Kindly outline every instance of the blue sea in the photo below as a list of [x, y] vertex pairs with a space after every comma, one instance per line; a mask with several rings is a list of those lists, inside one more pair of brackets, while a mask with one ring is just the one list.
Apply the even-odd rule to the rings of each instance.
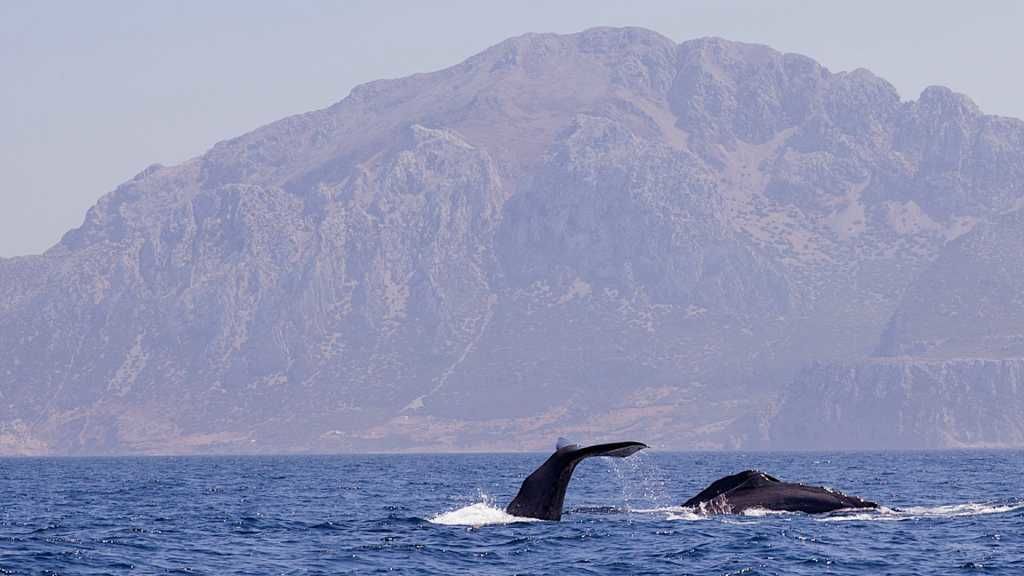
[[[503, 513], [522, 481], [548, 454], [410, 455], [0, 459], [0, 574], [590, 574], [845, 574], [1024, 574], [1024, 451], [978, 451], [874, 453], [667, 453], [647, 450], [628, 459], [591, 458], [580, 465], [569, 488], [562, 522], [526, 521]], [[748, 468], [761, 469], [786, 480], [825, 485], [885, 504], [880, 511], [838, 513], [822, 516], [755, 512], [737, 516], [702, 517], [677, 505], [718, 477]]]

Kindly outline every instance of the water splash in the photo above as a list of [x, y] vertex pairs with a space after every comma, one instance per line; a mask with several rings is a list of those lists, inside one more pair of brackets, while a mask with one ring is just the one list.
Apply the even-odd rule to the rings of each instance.
[[629, 458], [622, 459], [616, 458], [599, 458], [617, 479], [622, 491], [622, 500], [623, 508], [630, 510], [638, 506], [653, 507], [667, 507], [673, 501], [668, 492], [667, 487], [668, 483], [667, 476], [657, 465], [641, 451]]
[[429, 520], [431, 523], [443, 525], [452, 525], [478, 527], [488, 525], [497, 525], [524, 522], [538, 522], [540, 519], [514, 516], [488, 502], [484, 501], [439, 514]]

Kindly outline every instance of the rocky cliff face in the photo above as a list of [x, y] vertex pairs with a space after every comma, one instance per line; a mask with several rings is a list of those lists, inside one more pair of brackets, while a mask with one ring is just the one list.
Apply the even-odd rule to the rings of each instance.
[[[902, 102], [889, 84], [863, 70], [833, 74], [808, 58], [713, 38], [677, 44], [644, 29], [598, 29], [568, 36], [532, 35], [511, 39], [447, 70], [363, 85], [332, 107], [275, 122], [176, 167], [153, 166], [101, 199], [79, 226], [43, 255], [0, 261], [0, 453], [60, 453], [538, 448], [560, 433], [599, 439], [632, 435], [670, 448], [730, 447], [772, 438], [778, 447], [797, 444], [780, 427], [759, 430], [757, 422], [782, 389], [804, 390], [808, 363], [852, 363], [868, 355], [928, 352], [933, 362], [954, 351], [981, 355], [1000, 345], [1005, 363], [1017, 356], [1020, 302], [1009, 285], [1019, 227], [1010, 222], [1024, 195], [1024, 122], [984, 116], [967, 98], [941, 88], [928, 88], [918, 101]], [[936, 347], [952, 324], [927, 317], [918, 295], [958, 270], [964, 261], [991, 271], [999, 285], [978, 309], [1005, 319], [1000, 328]], [[925, 418], [906, 444], [932, 445], [935, 432]], [[978, 287], [950, 284], [942, 302], [959, 302]], [[962, 384], [1013, 371], [965, 368]], [[995, 247], [984, 265], [974, 258], [982, 244]], [[955, 417], [948, 438], [961, 435]], [[1007, 379], [995, 388], [1013, 395]], [[924, 409], [910, 396], [907, 410]]]
[[909, 287], [897, 312], [889, 322], [880, 342], [879, 356], [912, 356], [936, 358], [983, 357], [993, 358], [1024, 357], [1024, 210], [1016, 209], [978, 224], [971, 232], [949, 243], [935, 260]]
[[785, 391], [779, 410], [770, 423], [770, 443], [807, 448], [916, 448], [1024, 446], [1024, 370], [1024, 214], [1023, 210], [1015, 209], [978, 223], [971, 231], [946, 244], [936, 259], [909, 285], [881, 337], [874, 356], [854, 363], [817, 363], [802, 371]]
[[800, 373], [792, 384], [772, 429], [776, 441], [792, 448], [821, 449], [861, 449], [876, 448], [899, 449], [1024, 446], [1024, 358], [1000, 359], [910, 360], [874, 359], [849, 365], [831, 364], [812, 365]]

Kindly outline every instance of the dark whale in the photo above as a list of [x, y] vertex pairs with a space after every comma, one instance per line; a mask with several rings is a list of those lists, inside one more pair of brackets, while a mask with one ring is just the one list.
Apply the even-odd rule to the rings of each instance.
[[505, 511], [515, 516], [536, 518], [555, 521], [560, 520], [566, 489], [579, 462], [589, 457], [604, 456], [625, 458], [648, 446], [638, 442], [621, 442], [595, 445], [581, 448], [560, 438], [555, 452], [538, 468], [525, 479], [517, 495], [507, 507]]
[[777, 511], [796, 511], [808, 513], [821, 513], [848, 508], [878, 508], [876, 503], [825, 488], [785, 482], [760, 471], [748, 470], [718, 480], [681, 505], [705, 514], [721, 514], [740, 513], [747, 509], [756, 508]]

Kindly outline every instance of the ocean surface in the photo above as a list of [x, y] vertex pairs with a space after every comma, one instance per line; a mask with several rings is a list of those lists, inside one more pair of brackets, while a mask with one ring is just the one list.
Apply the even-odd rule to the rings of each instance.
[[[557, 574], [1003, 574], [1024, 575], [1024, 451], [967, 451], [916, 453], [672, 453], [646, 451], [625, 460], [602, 458], [584, 461], [575, 472], [561, 522], [523, 521], [502, 512], [522, 481], [548, 454], [0, 459], [0, 574]], [[756, 467], [786, 480], [822, 484], [885, 504], [883, 510], [814, 516], [797, 513], [701, 517], [677, 506], [719, 476]]]

